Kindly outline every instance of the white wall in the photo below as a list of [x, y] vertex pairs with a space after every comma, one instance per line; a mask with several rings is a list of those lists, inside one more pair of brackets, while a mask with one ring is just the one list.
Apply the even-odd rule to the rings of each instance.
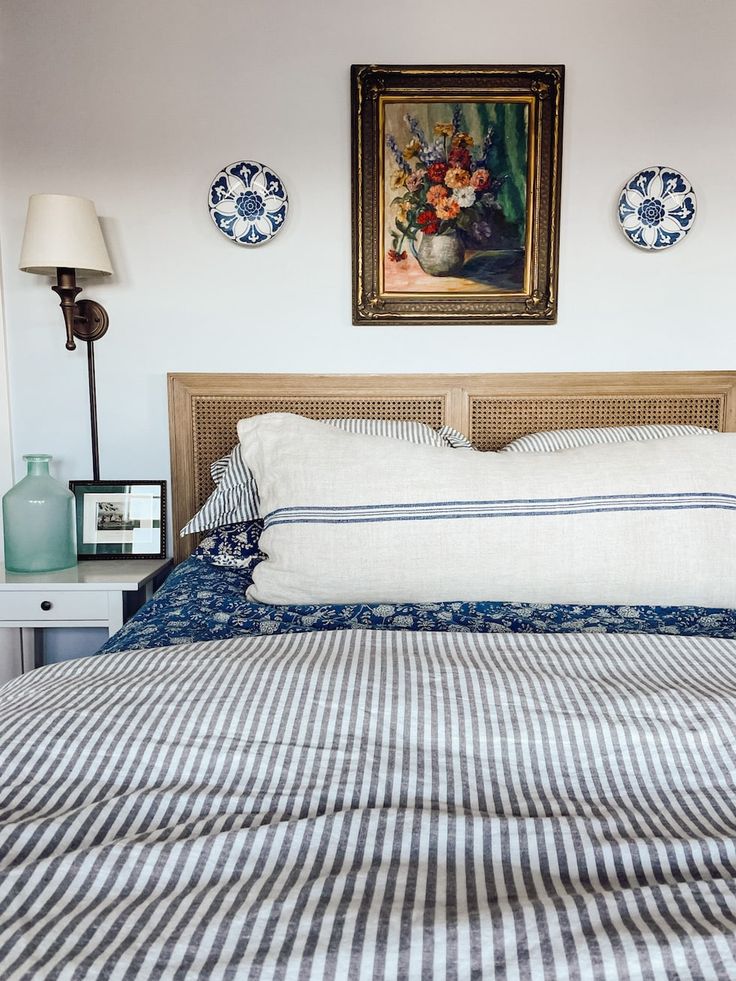
[[[0, 269], [0, 497], [13, 485], [11, 434], [8, 383], [8, 371], [6, 351], [6, 341], [2, 273]], [[2, 514], [0, 510], [0, 535], [2, 532]], [[0, 247], [0, 257], [3, 251]]]
[[[0, 273], [0, 498], [12, 485], [13, 481], [10, 420], [8, 391], [2, 278]], [[21, 665], [20, 650], [20, 635], [16, 629], [0, 629], [0, 685], [20, 672]], [[2, 514], [0, 510], [0, 537], [3, 529]]]
[[[15, 452], [52, 451], [63, 478], [90, 476], [84, 351], [65, 352], [61, 316], [47, 280], [16, 271], [27, 196], [38, 191], [83, 194], [96, 200], [116, 270], [115, 278], [87, 290], [108, 306], [111, 330], [97, 347], [102, 473], [109, 478], [167, 476], [166, 371], [537, 371], [736, 368], [736, 333], [729, 289], [734, 261], [736, 124], [730, 72], [736, 36], [734, 0], [520, 0], [515, 3], [474, 0], [455, 5], [425, 0], [325, 0], [309, 3], [286, 0], [213, 0], [206, 4], [165, 0], [95, 3], [90, 0], [5, 0], [2, 9], [2, 84], [0, 88], [0, 205]], [[349, 64], [370, 63], [563, 63], [567, 65], [559, 322], [555, 327], [356, 328], [350, 325]], [[246, 251], [228, 242], [212, 225], [205, 206], [208, 183], [222, 165], [245, 156], [263, 160], [282, 174], [292, 198], [289, 223], [273, 244]], [[645, 255], [627, 243], [614, 223], [614, 205], [620, 185], [634, 171], [653, 162], [681, 168], [695, 184], [701, 211], [689, 239], [667, 254]]]

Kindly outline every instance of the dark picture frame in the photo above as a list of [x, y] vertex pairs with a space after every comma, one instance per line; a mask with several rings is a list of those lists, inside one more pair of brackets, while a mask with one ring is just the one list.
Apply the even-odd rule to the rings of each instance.
[[85, 480], [69, 482], [69, 487], [75, 498], [78, 559], [147, 559], [166, 558], [166, 481], [160, 480], [119, 481]]
[[353, 323], [357, 325], [492, 324], [555, 324], [557, 319], [564, 66], [400, 66], [354, 65], [351, 70], [352, 150]]

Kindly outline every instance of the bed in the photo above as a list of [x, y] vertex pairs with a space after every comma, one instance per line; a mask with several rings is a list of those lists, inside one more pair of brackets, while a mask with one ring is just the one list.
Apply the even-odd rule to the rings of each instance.
[[[106, 646], [106, 654], [35, 671], [0, 690], [0, 973], [3, 978], [465, 978], [722, 978], [736, 976], [736, 644], [732, 607], [473, 602], [278, 605], [249, 602], [250, 570], [216, 568], [184, 539], [177, 543], [178, 566], [160, 593]], [[170, 376], [170, 411], [175, 525], [180, 528], [209, 495], [209, 464], [232, 446], [237, 419], [288, 410], [319, 419], [335, 416], [418, 419], [433, 426], [454, 425], [487, 450], [526, 433], [572, 426], [680, 423], [734, 432], [736, 376], [728, 373], [615, 376]]]

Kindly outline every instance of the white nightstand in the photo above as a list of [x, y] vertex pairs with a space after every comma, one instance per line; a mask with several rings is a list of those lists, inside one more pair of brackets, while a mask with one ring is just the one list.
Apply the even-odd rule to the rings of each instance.
[[112, 636], [144, 601], [150, 598], [169, 572], [172, 564], [172, 559], [132, 560], [97, 560], [81, 561], [76, 567], [58, 572], [24, 574], [8, 572], [0, 565], [0, 628], [20, 628], [23, 671], [35, 666], [39, 647], [36, 628], [53, 627], [103, 627]]

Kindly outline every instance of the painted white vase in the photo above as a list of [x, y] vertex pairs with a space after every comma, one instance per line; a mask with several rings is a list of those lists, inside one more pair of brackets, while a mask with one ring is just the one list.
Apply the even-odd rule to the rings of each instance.
[[450, 276], [458, 274], [464, 265], [465, 249], [456, 232], [450, 231], [445, 233], [431, 235], [423, 234], [417, 252], [417, 259], [421, 267], [429, 276]]

